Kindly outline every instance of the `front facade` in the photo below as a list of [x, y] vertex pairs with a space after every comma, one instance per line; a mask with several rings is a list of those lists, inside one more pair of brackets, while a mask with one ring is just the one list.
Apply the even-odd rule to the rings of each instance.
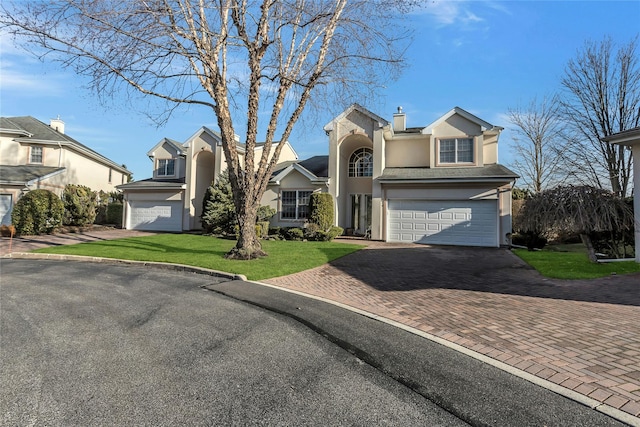
[[[406, 128], [406, 115], [399, 109], [390, 122], [355, 103], [324, 127], [329, 139], [329, 154], [300, 161], [287, 143], [261, 202], [274, 208], [277, 212], [270, 222], [275, 227], [304, 227], [307, 218], [309, 197], [314, 192], [328, 192], [334, 196], [336, 217], [334, 222], [349, 234], [366, 235], [376, 240], [433, 244], [495, 247], [508, 244], [508, 235], [511, 231], [511, 190], [518, 176], [498, 163], [498, 141], [501, 129], [457, 107], [425, 127]], [[204, 193], [207, 186], [226, 168], [218, 134], [203, 128], [183, 144], [164, 139], [148, 153], [154, 162], [154, 178], [121, 186], [127, 200], [125, 223], [127, 228], [179, 230], [198, 229]], [[168, 228], [161, 226], [165, 218]]]
[[[202, 229], [200, 220], [204, 196], [207, 189], [227, 167], [226, 159], [222, 148], [220, 134], [206, 127], [202, 127], [183, 143], [166, 138], [157, 143], [147, 154], [153, 164], [153, 178], [117, 186], [124, 194], [123, 226], [128, 229], [177, 232]], [[289, 143], [285, 142], [281, 154], [281, 161], [297, 160], [297, 155]], [[238, 143], [237, 148], [242, 160], [245, 146]], [[263, 147], [258, 146], [255, 153], [259, 155]]]
[[11, 220], [11, 210], [16, 201], [25, 193], [33, 189], [46, 189], [60, 195], [67, 184], [85, 185], [95, 191], [116, 192], [116, 186], [127, 182], [130, 171], [65, 134], [63, 121], [54, 118], [49, 125], [29, 116], [23, 117], [0, 117], [0, 218], [3, 224], [9, 224]]
[[511, 231], [511, 191], [517, 175], [497, 163], [497, 145], [501, 128], [492, 125], [457, 107], [427, 126], [414, 128], [406, 128], [406, 115], [399, 109], [390, 123], [355, 103], [324, 127], [329, 137], [329, 190], [336, 198], [337, 224], [354, 233], [370, 234], [372, 239], [394, 242], [411, 242], [433, 244], [495, 247], [508, 244], [508, 235]]

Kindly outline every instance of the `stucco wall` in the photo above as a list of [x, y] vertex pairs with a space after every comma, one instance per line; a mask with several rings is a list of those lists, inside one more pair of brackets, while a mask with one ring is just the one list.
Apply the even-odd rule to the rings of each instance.
[[433, 135], [439, 137], [466, 135], [481, 135], [481, 130], [480, 126], [472, 122], [457, 114], [456, 113], [436, 126], [433, 130]]
[[420, 139], [412, 138], [396, 138], [390, 141], [386, 141], [385, 148], [385, 157], [386, 167], [429, 167], [430, 158], [429, 139], [428, 135], [421, 135]]
[[[89, 157], [65, 147], [46, 145], [43, 149], [43, 163], [38, 165], [53, 167], [63, 167], [67, 169], [63, 172], [34, 185], [32, 189], [41, 188], [50, 190], [60, 194], [66, 184], [75, 184], [88, 186], [95, 191], [103, 191], [107, 192], [116, 191], [115, 186], [126, 182], [126, 175], [108, 166], [98, 162]], [[28, 165], [30, 156], [29, 145], [16, 142], [11, 139], [3, 136], [0, 140], [0, 163], [4, 165]], [[111, 170], [111, 181], [109, 181], [109, 170]]]

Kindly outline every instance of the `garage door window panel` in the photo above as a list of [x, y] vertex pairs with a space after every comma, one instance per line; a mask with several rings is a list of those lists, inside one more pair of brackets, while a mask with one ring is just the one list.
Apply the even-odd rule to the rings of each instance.
[[438, 144], [439, 148], [439, 164], [473, 164], [474, 160], [474, 142], [473, 138], [451, 138], [447, 139], [440, 139]]

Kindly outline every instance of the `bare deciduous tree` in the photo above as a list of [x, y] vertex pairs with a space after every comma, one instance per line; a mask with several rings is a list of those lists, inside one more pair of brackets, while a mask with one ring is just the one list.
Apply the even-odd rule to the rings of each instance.
[[561, 163], [562, 157], [558, 154], [563, 152], [566, 141], [565, 125], [561, 118], [559, 100], [557, 96], [544, 97], [539, 103], [535, 98], [525, 108], [519, 107], [509, 109], [507, 113], [509, 122], [515, 126], [515, 131], [513, 151], [516, 156], [513, 165], [529, 189], [536, 193], [546, 188], [555, 186], [562, 183], [565, 177], [561, 170]]
[[[397, 16], [413, 2], [388, 0], [127, 0], [78, 1], [74, 0], [50, 0], [2, 5], [0, 25], [23, 45], [45, 58], [51, 56], [80, 74], [89, 76], [94, 90], [103, 97], [121, 93], [123, 88], [166, 101], [166, 110], [156, 118], [164, 121], [178, 105], [187, 104], [209, 107], [216, 117], [226, 158], [239, 226], [239, 240], [228, 256], [249, 259], [265, 255], [255, 231], [256, 211], [283, 146], [278, 141], [286, 141], [308, 103], [319, 99], [323, 105], [348, 104], [359, 94], [370, 92], [398, 74], [404, 50], [397, 44], [407, 34], [399, 31]], [[235, 120], [246, 119], [244, 158], [237, 148]], [[256, 159], [255, 149], [261, 127], [264, 133], [262, 154]], [[266, 125], [258, 123], [259, 113], [268, 117]]]
[[622, 46], [614, 53], [614, 44], [610, 37], [600, 42], [587, 42], [582, 50], [578, 52], [576, 57], [568, 62], [561, 84], [565, 88], [566, 95], [562, 100], [563, 112], [566, 120], [571, 125], [576, 136], [576, 142], [568, 145], [565, 154], [569, 167], [568, 171], [577, 179], [585, 181], [599, 188], [609, 188], [622, 197], [627, 195], [632, 173], [631, 152], [628, 147], [614, 145], [601, 141], [603, 137], [639, 126], [640, 122], [640, 68], [637, 51], [637, 38]]

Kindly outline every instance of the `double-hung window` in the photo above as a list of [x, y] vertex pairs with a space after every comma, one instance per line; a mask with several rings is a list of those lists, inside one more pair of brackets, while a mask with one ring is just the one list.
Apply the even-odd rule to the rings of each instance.
[[30, 149], [30, 157], [29, 162], [35, 164], [42, 164], [43, 162], [43, 147], [35, 146], [31, 146]]
[[175, 176], [175, 159], [158, 159], [158, 169], [157, 176]]
[[439, 164], [474, 163], [474, 149], [473, 138], [452, 138], [448, 139], [439, 139]]
[[308, 215], [308, 210], [309, 198], [313, 191], [303, 190], [297, 190], [293, 191], [281, 191], [281, 218], [284, 219], [297, 220], [306, 219]]

